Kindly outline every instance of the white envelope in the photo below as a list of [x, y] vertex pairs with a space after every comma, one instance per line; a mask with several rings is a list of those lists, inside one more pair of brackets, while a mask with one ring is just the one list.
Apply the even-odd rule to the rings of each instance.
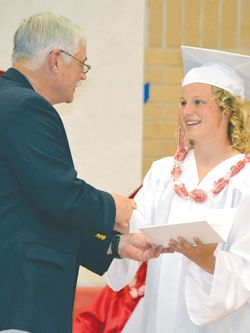
[[167, 247], [170, 239], [176, 239], [181, 236], [192, 244], [194, 244], [193, 238], [197, 237], [204, 243], [222, 243], [226, 241], [231, 229], [237, 210], [237, 208], [231, 208], [229, 209], [216, 209], [207, 211], [205, 216], [204, 214], [200, 220], [193, 216], [191, 220], [188, 220], [188, 217], [178, 218], [178, 223], [173, 223], [166, 225], [159, 225], [141, 226], [137, 228], [146, 235], [154, 244], [158, 245], [162, 245]]
[[141, 231], [151, 240], [153, 244], [160, 245], [167, 247], [170, 239], [175, 239], [176, 241], [179, 236], [184, 238], [192, 244], [194, 243], [193, 237], [197, 237], [204, 243], [221, 243], [225, 241], [206, 221], [200, 221], [198, 222], [193, 222], [176, 224], [164, 225], [160, 225], [141, 227], [138, 229]]

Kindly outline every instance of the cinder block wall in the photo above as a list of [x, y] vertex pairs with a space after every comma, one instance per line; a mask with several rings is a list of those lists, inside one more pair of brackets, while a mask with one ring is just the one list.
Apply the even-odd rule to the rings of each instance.
[[183, 75], [179, 45], [186, 45], [224, 50], [239, 53], [250, 54], [250, 0], [147, 0], [145, 58], [145, 82], [150, 82], [150, 99], [144, 108], [143, 166], [143, 175], [147, 172], [153, 160], [158, 159], [164, 156], [173, 154], [176, 147], [177, 114], [180, 88], [180, 82]]

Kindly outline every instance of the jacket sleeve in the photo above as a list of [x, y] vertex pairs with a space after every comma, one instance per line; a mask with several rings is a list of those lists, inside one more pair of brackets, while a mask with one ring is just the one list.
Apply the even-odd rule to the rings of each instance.
[[113, 234], [112, 232], [111, 235], [104, 240], [103, 241], [95, 237], [90, 238], [83, 234], [81, 238], [80, 247], [78, 258], [78, 264], [92, 271], [99, 275], [103, 275], [109, 267], [113, 259], [113, 255], [107, 255], [108, 248]]
[[57, 112], [48, 102], [38, 95], [24, 96], [16, 105], [6, 112], [7, 116], [1, 124], [0, 133], [2, 145], [6, 162], [18, 184], [20, 190], [27, 201], [36, 208], [50, 216], [55, 223], [68, 223], [73, 227], [78, 228], [88, 236], [93, 236], [97, 234], [107, 235], [104, 246], [108, 247], [108, 237], [111, 235], [115, 218], [115, 206], [112, 196], [106, 192], [100, 191], [78, 178], [73, 163], [65, 131], [61, 120]]

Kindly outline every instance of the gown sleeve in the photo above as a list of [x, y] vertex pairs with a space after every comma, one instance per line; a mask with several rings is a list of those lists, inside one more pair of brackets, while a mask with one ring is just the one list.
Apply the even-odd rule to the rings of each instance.
[[[142, 188], [138, 192], [134, 198], [137, 204], [137, 209], [133, 213], [130, 222], [130, 232], [139, 232], [137, 227], [147, 225], [150, 223], [151, 205], [146, 204], [153, 201], [151, 199], [152, 191], [152, 167], [148, 173], [145, 177]], [[116, 291], [120, 290], [128, 284], [134, 277], [141, 263], [127, 258], [121, 259], [114, 259], [111, 264], [107, 273], [107, 283], [112, 289]]]
[[[132, 280], [136, 273], [140, 265], [140, 263], [134, 260], [133, 260], [125, 258], [121, 259], [113, 259], [113, 260], [107, 272], [107, 282], [108, 284], [113, 290], [118, 291], [125, 287]], [[137, 231], [136, 226], [136, 215], [134, 211], [133, 213], [130, 222], [130, 232], [135, 232]], [[140, 193], [142, 190], [141, 188]], [[137, 197], [139, 194], [138, 192]]]
[[[187, 310], [192, 321], [198, 325], [203, 325], [222, 318], [232, 313], [237, 310], [249, 301], [250, 297], [250, 253], [249, 249], [250, 239], [250, 220], [249, 216], [250, 204], [250, 193], [242, 196], [239, 203], [239, 209], [237, 213], [227, 242], [218, 246], [215, 252], [216, 260], [215, 270], [213, 275], [202, 270], [196, 265], [190, 262], [187, 273], [185, 284], [185, 295]], [[249, 188], [249, 181], [244, 186]]]

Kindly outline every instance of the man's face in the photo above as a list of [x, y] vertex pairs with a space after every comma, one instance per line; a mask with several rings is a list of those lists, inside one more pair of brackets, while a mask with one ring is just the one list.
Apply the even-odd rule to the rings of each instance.
[[[86, 48], [81, 45], [76, 53], [72, 54], [73, 57], [65, 55], [71, 58], [69, 62], [63, 62], [61, 68], [60, 75], [57, 87], [57, 96], [59, 101], [58, 103], [64, 102], [69, 103], [73, 101], [75, 90], [79, 84], [81, 80], [86, 80], [87, 76], [84, 73], [82, 69], [82, 64], [87, 60], [86, 53]], [[72, 58], [75, 57], [76, 59]], [[78, 59], [79, 61], [75, 60]]]

